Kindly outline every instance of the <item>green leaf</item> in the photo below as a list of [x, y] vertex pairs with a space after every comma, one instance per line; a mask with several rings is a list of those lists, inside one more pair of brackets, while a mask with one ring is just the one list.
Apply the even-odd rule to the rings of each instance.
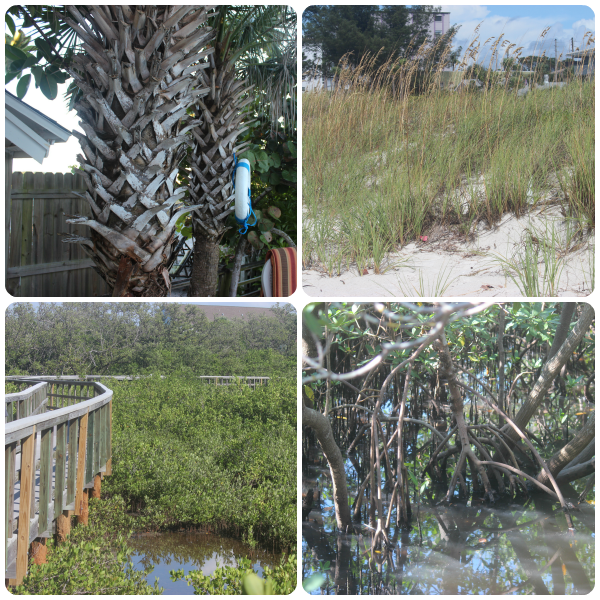
[[318, 589], [325, 583], [326, 579], [325, 575], [321, 573], [315, 573], [303, 581], [302, 585], [305, 592], [310, 593]]
[[407, 469], [407, 474], [408, 472], [409, 477], [415, 486], [419, 485], [418, 484], [418, 480], [414, 473], [410, 470]]
[[7, 13], [5, 16], [5, 22], [11, 32], [11, 33], [14, 37], [16, 29], [14, 22], [11, 16]]
[[281, 182], [281, 177], [279, 173], [277, 172], [272, 172], [271, 174], [270, 172], [269, 183], [271, 185], [277, 185]]
[[267, 244], [271, 243], [273, 239], [272, 234], [268, 231], [267, 231], [260, 235], [260, 239], [263, 243]]
[[292, 182], [296, 182], [296, 173], [288, 170], [284, 170], [282, 173], [282, 177], [286, 180]]
[[259, 250], [263, 247], [263, 243], [260, 240], [258, 235], [256, 231], [251, 231], [248, 235], [248, 242], [255, 248]]
[[16, 59], [18, 60], [13, 60], [8, 66], [10, 72], [18, 73], [22, 72], [26, 59]]
[[22, 99], [25, 96], [29, 87], [31, 80], [31, 73], [21, 77], [16, 89], [18, 99]]
[[6, 57], [12, 60], [25, 60], [28, 55], [24, 52], [18, 48], [9, 44], [5, 44], [5, 53]]
[[48, 99], [53, 100], [56, 98], [58, 90], [56, 81], [52, 75], [46, 73], [40, 80], [40, 88], [42, 92]]
[[291, 155], [295, 158], [297, 154], [296, 149], [296, 148], [293, 142], [288, 142], [287, 144]]
[[262, 218], [258, 225], [260, 231], [263, 232], [267, 232], [271, 230], [274, 226], [274, 223], [268, 219], [267, 219]]
[[35, 55], [30, 55], [25, 61], [21, 70], [24, 70], [29, 68], [38, 63], [38, 59]]
[[51, 46], [42, 38], [36, 38], [34, 42], [37, 48], [43, 53], [45, 57], [49, 58], [53, 58], [53, 52]]
[[279, 155], [280, 154], [273, 153], [270, 158], [272, 163], [275, 168], [279, 168], [281, 164], [281, 159]]
[[41, 66], [31, 67], [31, 72], [34, 76], [35, 77], [36, 87], [40, 87], [40, 85], [41, 79], [44, 73], [44, 71], [42, 67]]
[[18, 76], [19, 74], [18, 72], [14, 72], [10, 71], [6, 73], [5, 78], [5, 85], [7, 84]]
[[270, 206], [269, 208], [268, 206], [267, 212], [271, 217], [275, 219], [279, 219], [281, 216], [281, 211], [278, 207], [274, 206]]

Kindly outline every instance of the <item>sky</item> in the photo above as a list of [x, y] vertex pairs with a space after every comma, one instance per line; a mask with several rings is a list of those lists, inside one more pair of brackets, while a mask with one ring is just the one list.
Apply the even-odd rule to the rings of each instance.
[[[78, 138], [73, 135], [65, 142], [55, 143], [50, 149], [48, 156], [41, 164], [32, 158], [13, 158], [13, 172], [25, 173], [29, 170], [33, 173], [70, 173], [72, 165], [78, 166], [77, 155], [82, 153]], [[58, 85], [58, 94], [54, 100], [48, 100], [41, 89], [35, 87], [35, 81], [33, 75], [27, 91], [22, 101], [48, 116], [69, 131], [75, 130], [85, 135], [85, 133], [78, 124], [80, 120], [75, 110], [67, 111], [68, 101], [63, 97], [73, 79], [69, 78], [65, 83]], [[16, 97], [19, 79], [14, 79], [3, 87]], [[11, 15], [18, 31], [23, 20]], [[32, 35], [33, 39], [38, 36], [28, 29], [25, 33]], [[10, 33], [9, 27], [5, 25], [5, 32]], [[47, 63], [42, 59], [41, 64], [45, 65]], [[30, 73], [29, 68], [24, 73]]]
[[[480, 46], [480, 62], [488, 66], [491, 55], [491, 46], [503, 32], [503, 39], [517, 45], [510, 50], [512, 54], [516, 48], [523, 46], [519, 56], [541, 56], [545, 49], [545, 56], [555, 57], [555, 40], [559, 58], [561, 54], [564, 61], [566, 51], [571, 53], [571, 37], [575, 48], [584, 49], [584, 38], [586, 31], [591, 31], [592, 37], [596, 35], [596, 13], [589, 6], [581, 4], [444, 4], [433, 4], [441, 7], [442, 12], [450, 12], [450, 25], [461, 25], [453, 41], [452, 50], [456, 50], [462, 45], [461, 57], [475, 38], [475, 28], [481, 23], [478, 33]], [[498, 60], [498, 69], [503, 55], [506, 45], [500, 53]], [[542, 32], [550, 26], [548, 33], [541, 39]], [[483, 48], [484, 43], [491, 37], [495, 38]], [[587, 47], [595, 47], [594, 42]]]
[[[452, 52], [462, 46], [460, 56], [461, 60], [469, 44], [476, 38], [475, 29], [481, 22], [478, 32], [479, 54], [477, 62], [488, 66], [492, 54], [491, 47], [499, 36], [504, 33], [502, 40], [508, 40], [512, 44], [517, 44], [511, 50], [511, 55], [517, 47], [523, 46], [519, 56], [541, 56], [545, 49], [545, 56], [554, 57], [555, 41], [559, 56], [571, 51], [571, 37], [575, 49], [584, 50], [590, 34], [584, 39], [586, 31], [591, 31], [591, 36], [595, 39], [596, 29], [596, 13], [589, 6], [581, 4], [438, 4], [432, 4], [442, 12], [450, 12], [450, 26], [454, 25], [461, 26], [452, 43]], [[507, 46], [499, 48], [498, 69]], [[540, 37], [546, 27], [550, 27], [544, 38]], [[596, 46], [592, 42], [587, 48]], [[484, 46], [489, 38], [494, 38]]]

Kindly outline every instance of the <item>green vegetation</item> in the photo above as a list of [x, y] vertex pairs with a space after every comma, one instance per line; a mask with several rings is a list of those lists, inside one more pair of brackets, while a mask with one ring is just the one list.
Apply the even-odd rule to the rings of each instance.
[[[48, 546], [47, 564], [40, 567], [30, 564], [28, 577], [12, 593], [25, 595], [42, 594], [86, 594], [97, 595], [162, 594], [162, 588], [149, 586], [144, 579], [146, 572], [135, 572], [127, 563], [132, 550], [126, 545], [130, 534], [146, 531], [170, 531], [184, 527], [206, 528], [217, 533], [238, 537], [253, 548], [259, 545], [285, 553], [280, 565], [272, 571], [265, 567], [265, 578], [270, 579], [274, 594], [291, 594], [296, 588], [297, 509], [296, 400], [295, 357], [287, 357], [271, 349], [242, 351], [244, 344], [252, 345], [255, 339], [245, 327], [226, 340], [220, 334], [229, 333], [229, 321], [220, 320], [208, 325], [208, 341], [192, 355], [195, 334], [190, 327], [184, 334], [175, 323], [168, 328], [172, 337], [182, 340], [175, 350], [167, 341], [151, 344], [159, 330], [138, 331], [137, 345], [122, 348], [132, 360], [131, 374], [144, 376], [131, 381], [103, 380], [103, 384], [113, 391], [112, 416], [112, 474], [102, 481], [102, 499], [90, 501], [89, 526], [74, 526], [67, 543]], [[196, 572], [186, 576], [200, 594], [241, 594], [244, 576], [253, 570], [242, 558], [237, 569], [220, 569], [207, 578]], [[207, 363], [218, 360], [220, 355], [230, 363], [225, 373], [210, 365], [213, 374], [244, 374], [271, 377], [268, 385], [252, 389], [238, 381], [226, 387], [205, 383], [195, 377], [208, 371]], [[119, 350], [118, 324], [104, 341]], [[183, 571], [171, 571], [172, 581], [183, 578]], [[153, 357], [140, 369], [141, 353]], [[184, 355], [195, 356], [196, 363], [192, 368]], [[236, 357], [224, 356], [231, 348], [237, 347]], [[92, 372], [86, 364], [79, 376]], [[14, 391], [14, 384], [7, 384], [5, 392]], [[134, 518], [125, 513], [133, 510], [140, 514]], [[57, 327], [57, 340], [66, 333]], [[125, 324], [119, 335], [129, 336]], [[72, 339], [76, 347], [84, 338]], [[41, 347], [45, 338], [39, 330]], [[60, 374], [60, 355], [56, 359]]]
[[[545, 202], [558, 205], [564, 218], [572, 221], [571, 231], [581, 240], [595, 225], [594, 134], [595, 82], [576, 78], [560, 89], [532, 90], [523, 97], [515, 92], [524, 85], [524, 76], [481, 70], [482, 82], [451, 92], [444, 71], [422, 67], [435, 59], [435, 49], [422, 48], [422, 55], [414, 60], [389, 62], [378, 68], [376, 57], [366, 58], [355, 68], [351, 67], [348, 58], [341, 62], [334, 92], [306, 92], [303, 101], [303, 199], [304, 207], [303, 252], [304, 267], [319, 266], [332, 277], [355, 265], [360, 274], [368, 262], [378, 273], [385, 269], [385, 254], [418, 239], [437, 223], [454, 230], [458, 235], [469, 236], [481, 221], [492, 227], [505, 213], [524, 214]], [[458, 80], [469, 77], [464, 63], [456, 74]], [[500, 50], [493, 46], [492, 55]]]
[[[110, 381], [108, 385], [113, 391], [113, 474], [103, 481], [102, 493], [112, 499], [90, 503], [90, 527], [74, 527], [70, 543], [51, 548], [46, 565], [31, 567], [31, 573], [17, 593], [59, 594], [94, 593], [129, 594], [161, 593], [157, 585], [153, 589], [144, 582], [145, 572], [135, 571], [127, 558], [131, 552], [126, 543], [128, 532], [186, 527], [199, 528], [236, 535], [254, 548], [257, 544], [295, 552], [296, 536], [296, 388], [294, 379], [275, 379], [253, 391], [245, 385], [218, 386], [202, 383], [189, 374], [176, 374], [163, 379], [151, 377], [129, 382]], [[219, 568], [210, 576], [203, 577], [201, 572], [190, 573], [186, 578], [203, 593], [240, 593], [238, 584], [252, 564], [242, 558], [239, 568]], [[296, 554], [291, 554], [272, 572], [265, 566], [265, 577], [272, 577], [275, 593], [291, 593], [296, 583]], [[125, 510], [134, 511], [134, 518]], [[99, 590], [98, 581], [105, 587]]]
[[126, 542], [133, 528], [133, 519], [124, 514], [124, 504], [122, 499], [114, 498], [110, 500], [91, 500], [88, 527], [79, 526], [72, 529], [68, 543], [58, 545], [48, 542], [47, 563], [40, 565], [30, 564], [29, 573], [21, 585], [11, 591], [15, 594], [24, 595], [67, 595], [90, 594], [119, 594], [141, 595], [146, 594], [161, 594], [162, 590], [157, 583], [152, 587], [145, 582], [147, 571], [135, 570], [129, 557], [132, 552]]

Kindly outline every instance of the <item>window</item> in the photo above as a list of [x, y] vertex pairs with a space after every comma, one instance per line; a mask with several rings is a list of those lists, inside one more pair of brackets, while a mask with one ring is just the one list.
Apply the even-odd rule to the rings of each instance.
[[441, 22], [442, 20], [442, 15], [435, 15], [435, 21], [437, 22]]
[[435, 31], [434, 33], [434, 37], [435, 39], [439, 38], [442, 34], [442, 32], [440, 31]]

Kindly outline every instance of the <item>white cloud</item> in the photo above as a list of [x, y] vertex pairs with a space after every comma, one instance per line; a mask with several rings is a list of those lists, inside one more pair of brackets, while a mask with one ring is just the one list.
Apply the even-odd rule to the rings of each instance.
[[486, 6], [478, 5], [442, 5], [441, 8], [442, 12], [451, 12], [451, 22], [453, 23], [462, 21], [465, 19], [482, 19], [489, 15], [490, 11]]

